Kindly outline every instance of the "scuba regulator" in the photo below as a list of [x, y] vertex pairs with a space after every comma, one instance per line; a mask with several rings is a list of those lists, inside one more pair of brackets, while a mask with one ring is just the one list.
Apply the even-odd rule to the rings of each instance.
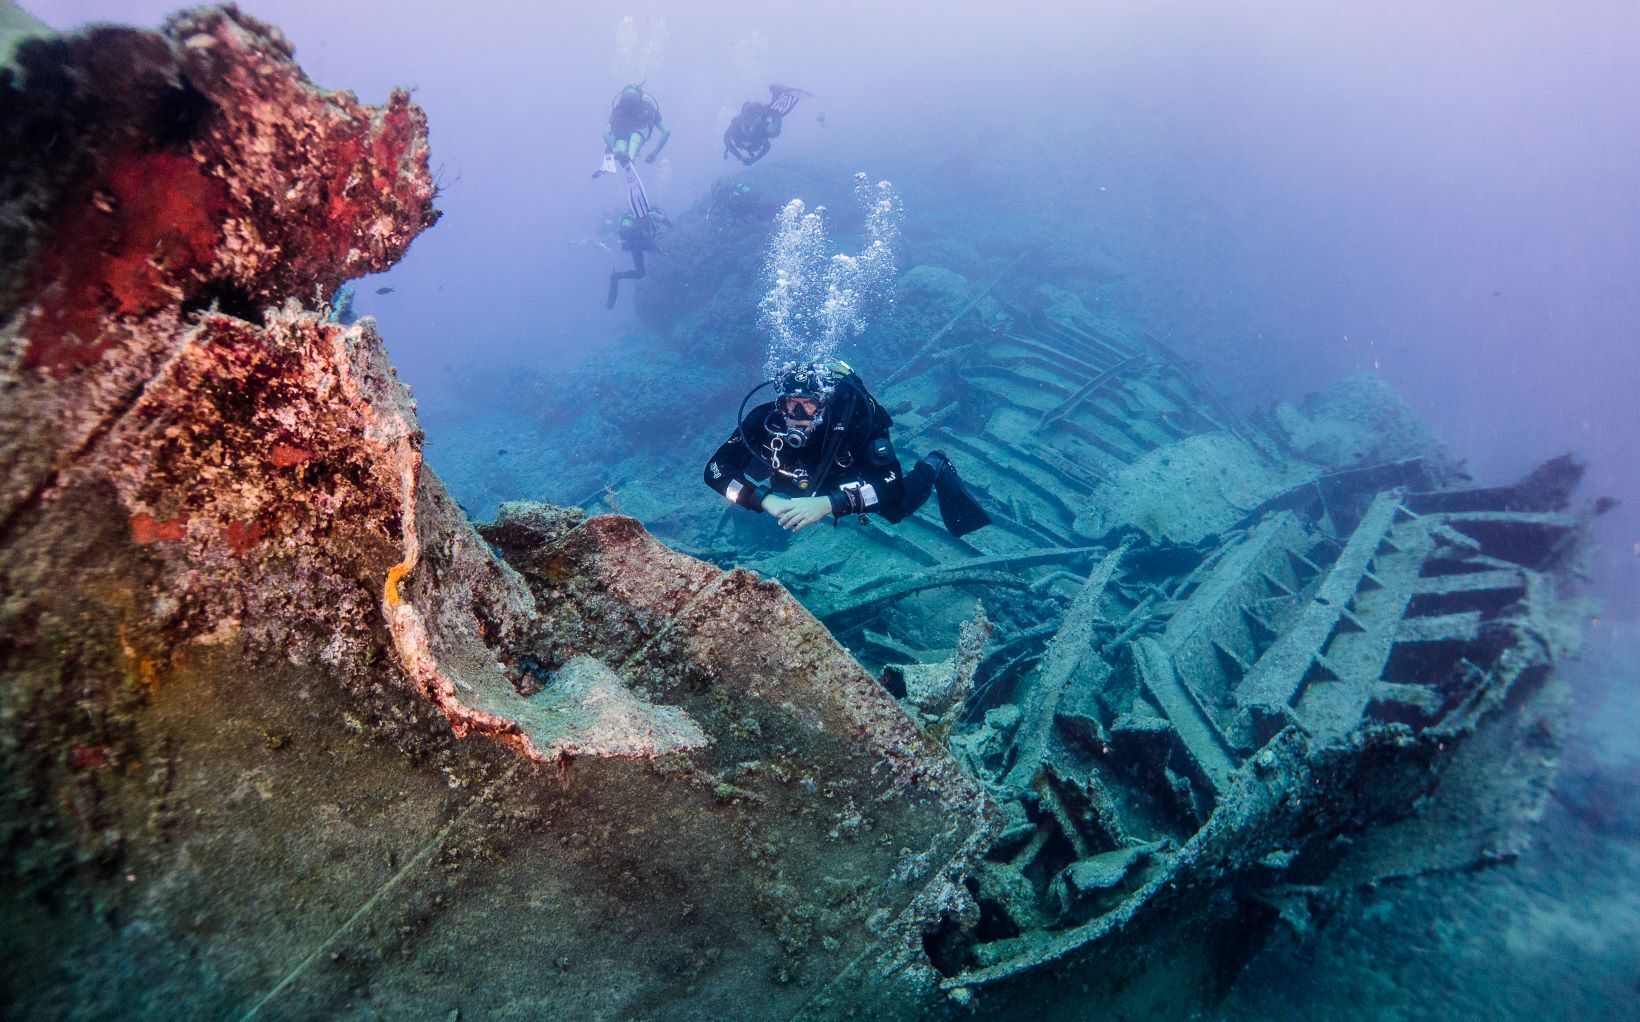
[[[747, 452], [770, 471], [798, 481], [800, 488], [809, 490], [807, 470], [800, 467], [786, 467], [781, 464], [781, 451], [800, 450], [814, 438], [820, 426], [833, 410], [831, 406], [841, 397], [838, 385], [854, 372], [846, 363], [839, 360], [834, 363], [790, 368], [776, 377], [761, 382], [745, 395], [738, 410], [736, 433]], [[769, 437], [767, 457], [753, 446], [739, 427], [745, 420], [747, 406], [754, 395], [767, 387], [775, 387], [780, 392], [763, 425]], [[781, 410], [779, 399], [792, 395], [813, 396], [818, 405], [807, 429], [790, 424]], [[853, 410], [852, 405], [840, 411], [839, 422], [846, 423]]]

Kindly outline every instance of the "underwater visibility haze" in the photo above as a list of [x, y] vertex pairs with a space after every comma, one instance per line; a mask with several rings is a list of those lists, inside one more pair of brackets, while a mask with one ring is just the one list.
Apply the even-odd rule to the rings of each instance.
[[0, 774], [7, 1018], [1486, 1018], [1640, 1018], [1640, 214], [1640, 7], [1632, 3], [954, 3], [329, 4], [284, 0], [186, 10], [144, 0], [0, 2], [0, 597]]

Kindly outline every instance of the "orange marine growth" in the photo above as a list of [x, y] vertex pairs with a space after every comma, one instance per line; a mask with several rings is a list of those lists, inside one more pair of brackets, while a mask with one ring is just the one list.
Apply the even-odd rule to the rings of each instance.
[[186, 534], [187, 517], [181, 516], [166, 520], [157, 520], [153, 515], [146, 513], [138, 513], [130, 518], [133, 541], [141, 546], [163, 541], [175, 541], [183, 539]]
[[391, 567], [387, 573], [383, 597], [385, 603], [391, 608], [397, 608], [402, 601], [399, 591], [399, 587], [403, 579], [408, 573], [411, 566], [407, 560]]
[[306, 448], [284, 443], [275, 443], [272, 447], [270, 457], [272, 464], [276, 467], [282, 468], [300, 464], [312, 458], [312, 451]]

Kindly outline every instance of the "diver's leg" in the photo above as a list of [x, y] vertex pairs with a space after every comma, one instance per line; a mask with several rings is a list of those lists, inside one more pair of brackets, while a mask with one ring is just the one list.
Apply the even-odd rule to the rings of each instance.
[[931, 490], [937, 493], [941, 517], [948, 530], [959, 538], [992, 522], [990, 517], [966, 490], [957, 472], [943, 452], [935, 450], [922, 458], [904, 480], [901, 514], [907, 517], [929, 499]]
[[[904, 477], [900, 511], [905, 517], [915, 513], [930, 497], [937, 474], [937, 465], [930, 463], [937, 455], [931, 454], [918, 462]], [[944, 464], [943, 455], [938, 455], [940, 460], [939, 464]]]
[[941, 519], [948, 531], [958, 538], [992, 523], [991, 517], [967, 490], [956, 469], [941, 451], [933, 451], [919, 463], [919, 468], [926, 464], [930, 466]]
[[641, 251], [633, 251], [635, 269], [628, 271], [617, 271], [611, 273], [606, 308], [614, 309], [618, 296], [619, 281], [623, 279], [641, 279], [645, 274], [643, 255]]

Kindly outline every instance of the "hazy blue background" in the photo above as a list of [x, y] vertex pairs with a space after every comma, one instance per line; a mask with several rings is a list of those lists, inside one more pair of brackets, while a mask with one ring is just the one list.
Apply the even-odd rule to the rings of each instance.
[[[392, 84], [411, 85], [429, 115], [446, 216], [390, 275], [363, 285], [359, 307], [377, 317], [395, 359], [424, 402], [471, 400], [450, 382], [447, 366], [577, 359], [636, 327], [627, 309], [608, 315], [601, 305], [611, 257], [579, 240], [620, 200], [613, 180], [589, 181], [611, 95], [633, 74], [645, 74], [675, 132], [664, 163], [646, 171], [653, 201], [680, 210], [728, 169], [718, 141], [729, 113], [777, 79], [816, 92], [789, 122], [770, 160], [840, 155], [901, 187], [914, 225], [921, 196], [952, 203], [951, 168], [970, 174], [976, 204], [1038, 217], [1042, 228], [1079, 236], [1126, 274], [1141, 323], [1218, 371], [1222, 387], [1240, 404], [1295, 397], [1358, 369], [1381, 372], [1485, 482], [1504, 482], [1566, 448], [1591, 460], [1590, 490], [1625, 500], [1602, 524], [1598, 576], [1612, 619], [1640, 617], [1640, 404], [1640, 60], [1640, 3], [1604, 0], [1567, 5], [1485, 2], [1342, 5], [1305, 3], [912, 3], [428, 4], [249, 0], [244, 9], [283, 27], [315, 81], [378, 103]], [[155, 25], [173, 5], [142, 0], [37, 0], [24, 6], [57, 28], [99, 19]], [[650, 59], [617, 45], [617, 21], [629, 13]]]

